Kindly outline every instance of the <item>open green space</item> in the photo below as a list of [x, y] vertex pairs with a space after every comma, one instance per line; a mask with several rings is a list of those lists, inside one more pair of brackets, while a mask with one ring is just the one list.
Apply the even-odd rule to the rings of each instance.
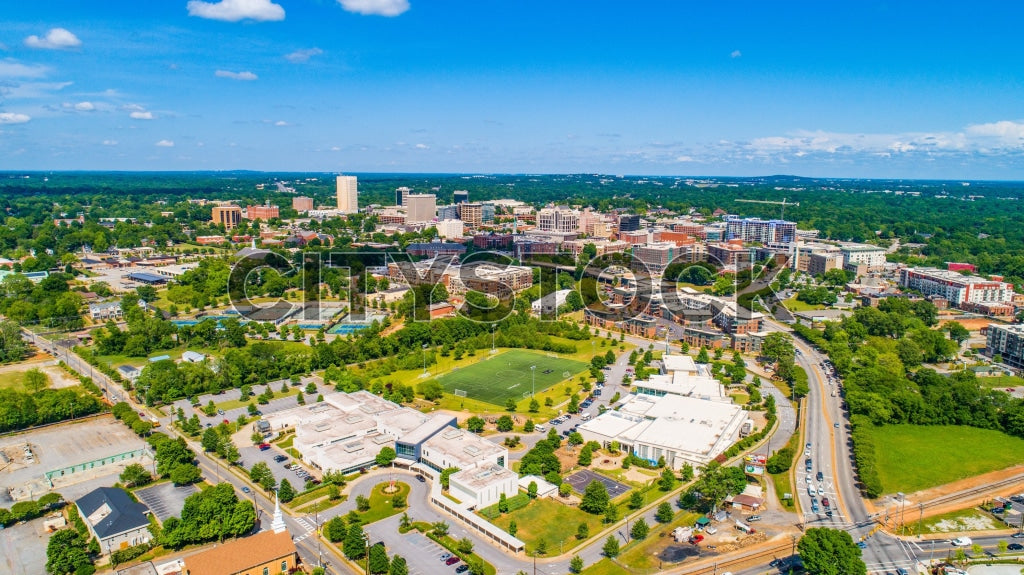
[[817, 304], [810, 304], [797, 300], [795, 296], [782, 302], [787, 309], [791, 312], [797, 312], [827, 309], [828, 306]]
[[25, 391], [24, 386], [25, 371], [13, 371], [9, 372], [0, 373], [0, 389], [10, 389], [16, 391]]
[[1011, 388], [1020, 387], [1024, 388], [1024, 378], [1017, 376], [979, 376], [977, 380], [979, 384], [987, 388]]
[[524, 508], [502, 515], [492, 522], [506, 531], [511, 521], [515, 520], [518, 530], [515, 536], [526, 543], [528, 553], [533, 551], [541, 540], [545, 540], [549, 554], [554, 555], [562, 551], [568, 551], [582, 542], [575, 537], [580, 523], [587, 523], [590, 535], [598, 533], [602, 528], [603, 515], [593, 515], [582, 511], [577, 507], [566, 505], [549, 498], [537, 498]]
[[370, 510], [358, 514], [363, 524], [370, 524], [399, 513], [405, 511], [408, 507], [395, 508], [392, 503], [393, 498], [397, 496], [401, 496], [407, 499], [410, 492], [410, 488], [408, 484], [401, 482], [395, 482], [398, 492], [391, 494], [386, 494], [382, 491], [387, 487], [388, 483], [382, 483], [375, 486], [369, 498], [370, 506]]
[[[238, 399], [225, 401], [220, 403], [214, 403], [219, 409], [228, 410], [246, 406], [250, 403], [255, 403], [259, 406], [257, 399], [258, 392], [243, 401]], [[289, 387], [286, 392], [282, 392], [279, 387], [270, 386], [274, 394], [272, 401], [283, 398], [296, 396], [302, 389], [302, 387]], [[308, 403], [315, 400], [315, 394], [313, 398], [307, 398]]]
[[1024, 440], [996, 431], [963, 426], [886, 425], [871, 428], [869, 432], [875, 444], [876, 465], [884, 493], [905, 492], [909, 493], [1020, 464], [1024, 459]]
[[[977, 531], [1005, 529], [1008, 527], [1002, 520], [995, 517], [991, 514], [975, 508], [969, 508], [950, 512], [926, 518], [922, 522], [907, 510], [903, 517], [906, 524], [902, 529], [898, 527], [894, 530], [896, 533], [910, 535], [946, 533], [955, 533], [967, 531]], [[893, 513], [892, 508], [889, 513]]]
[[[540, 392], [562, 381], [568, 380], [589, 367], [584, 362], [550, 356], [545, 353], [514, 349], [496, 354], [478, 354], [476, 362], [457, 369], [437, 378], [445, 390], [453, 394], [458, 390], [465, 392], [466, 397], [502, 406], [509, 398], [519, 401], [529, 396], [532, 391]], [[533, 371], [530, 366], [537, 366]], [[536, 385], [532, 385], [535, 377]]]

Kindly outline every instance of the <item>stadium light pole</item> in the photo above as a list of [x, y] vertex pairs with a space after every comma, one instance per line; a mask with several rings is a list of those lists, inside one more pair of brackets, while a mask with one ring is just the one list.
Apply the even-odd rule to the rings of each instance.
[[496, 351], [495, 346], [495, 336], [496, 326], [492, 324], [491, 328], [492, 338], [492, 348], [491, 353], [493, 353]]
[[428, 346], [427, 344], [422, 344], [423, 356], [423, 376], [426, 376], [427, 373], [426, 368], [426, 357], [425, 353]]
[[532, 398], [534, 397], [535, 393], [535, 373], [536, 365], [531, 365], [530, 369], [531, 369], [532, 380], [531, 397]]

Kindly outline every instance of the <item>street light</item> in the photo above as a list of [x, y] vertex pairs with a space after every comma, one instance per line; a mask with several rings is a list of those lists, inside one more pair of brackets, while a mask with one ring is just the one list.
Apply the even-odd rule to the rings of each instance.
[[535, 373], [536, 365], [530, 365], [532, 379], [531, 398], [533, 398], [535, 394]]
[[492, 340], [492, 348], [491, 353], [495, 353], [496, 352], [495, 343], [495, 337], [496, 325], [492, 324], [491, 328]]

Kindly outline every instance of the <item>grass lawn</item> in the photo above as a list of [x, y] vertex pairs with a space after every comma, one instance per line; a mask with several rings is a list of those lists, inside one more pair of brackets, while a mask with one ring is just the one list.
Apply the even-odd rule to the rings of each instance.
[[[920, 530], [921, 534], [953, 533], [963, 531], [977, 531], [1006, 529], [1007, 525], [1001, 520], [988, 513], [974, 508], [949, 512], [924, 519], [920, 524]], [[905, 531], [897, 530], [897, 532], [909, 535], [917, 535], [919, 526], [916, 514], [911, 514], [909, 509], [905, 511], [904, 519], [906, 523]], [[894, 512], [890, 508], [890, 513]]]
[[980, 385], [989, 388], [1024, 387], [1024, 378], [1016, 376], [992, 376], [990, 377], [978, 377], [977, 380]]
[[383, 490], [387, 485], [387, 483], [382, 483], [375, 486], [369, 498], [370, 502], [370, 509], [363, 513], [359, 513], [360, 519], [364, 525], [376, 522], [407, 510], [408, 506], [400, 508], [395, 508], [392, 504], [392, 498], [397, 495], [401, 495], [407, 498], [410, 491], [409, 485], [402, 482], [395, 482], [400, 491], [394, 494], [384, 494]]
[[[227, 410], [246, 406], [250, 403], [256, 403], [258, 409], [259, 405], [257, 398], [258, 394], [248, 397], [246, 401], [236, 400], [230, 400], [214, 404], [220, 409]], [[286, 397], [292, 397], [297, 395], [303, 388], [300, 386], [295, 388], [290, 386], [286, 392], [281, 392], [279, 387], [273, 388], [274, 396], [271, 401]], [[307, 398], [308, 403], [315, 401], [315, 396], [311, 398]]]
[[[477, 361], [441, 376], [437, 379], [449, 393], [458, 390], [466, 391], [466, 397], [502, 406], [509, 397], [519, 402], [533, 390], [542, 391], [560, 382], [570, 379], [587, 368], [586, 364], [580, 361], [551, 357], [544, 353], [525, 350], [514, 349], [493, 355], [477, 353]], [[532, 383], [535, 375], [536, 387]], [[536, 366], [536, 370], [531, 370], [531, 366]]]
[[10, 372], [0, 373], [0, 389], [9, 389], [17, 391], [24, 391], [24, 381], [25, 371], [19, 371], [17, 372]]
[[885, 493], [912, 492], [1016, 465], [1024, 460], [1024, 440], [997, 431], [958, 426], [887, 425], [872, 428], [870, 432], [875, 443], [878, 473]]
[[511, 521], [515, 521], [518, 529], [516, 537], [525, 542], [528, 553], [533, 551], [541, 540], [546, 541], [549, 555], [559, 554], [559, 544], [562, 543], [562, 550], [566, 552], [582, 542], [575, 537], [580, 523], [587, 523], [590, 535], [601, 531], [603, 516], [588, 514], [578, 509], [547, 498], [537, 498], [524, 508], [503, 515], [492, 522], [506, 531]]
[[803, 302], [796, 299], [796, 295], [790, 299], [784, 300], [783, 304], [790, 312], [797, 312], [827, 309], [828, 306], [818, 304], [814, 305]]

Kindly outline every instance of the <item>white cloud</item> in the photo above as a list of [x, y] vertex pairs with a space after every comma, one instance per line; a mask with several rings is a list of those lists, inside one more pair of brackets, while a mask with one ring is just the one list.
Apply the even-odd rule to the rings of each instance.
[[76, 111], [95, 111], [96, 107], [93, 103], [86, 101], [77, 103], [73, 106]]
[[280, 21], [285, 19], [285, 12], [283, 7], [268, 0], [222, 0], [218, 2], [206, 2], [198, 0], [190, 0], [187, 5], [189, 15], [209, 19], [233, 22], [244, 20], [265, 21]]
[[249, 71], [236, 72], [221, 70], [217, 70], [214, 76], [244, 81], [252, 81], [258, 79], [257, 75]]
[[377, 15], [391, 17], [397, 16], [409, 10], [410, 6], [408, 0], [338, 0], [344, 10], [363, 15]]
[[154, 144], [158, 147], [174, 147], [174, 142], [169, 140], [164, 139], [159, 141]]
[[101, 143], [105, 146], [115, 146], [119, 143], [115, 140], [105, 140]]
[[742, 54], [740, 50], [735, 50], [730, 53], [730, 57], [734, 59], [739, 58], [743, 55]]
[[276, 122], [275, 121], [274, 126], [283, 127], [291, 125], [287, 122], [282, 120], [280, 120]]
[[135, 111], [130, 113], [130, 118], [140, 120], [153, 120], [154, 116], [152, 112], [146, 111]]
[[25, 99], [44, 98], [48, 97], [72, 84], [72, 82], [24, 82], [18, 83], [14, 82], [8, 83], [0, 82], [0, 95], [12, 100], [17, 99]]
[[686, 163], [699, 162], [694, 157], [687, 155], [683, 155], [676, 157], [675, 162]]
[[1009, 145], [1024, 143], [1024, 122], [1004, 121], [990, 123], [969, 125], [965, 130], [968, 136], [975, 136], [981, 138], [989, 138], [997, 140]]
[[323, 50], [315, 47], [313, 48], [297, 50], [285, 55], [284, 58], [293, 63], [302, 63], [308, 61], [311, 57], [323, 54]]
[[32, 48], [45, 49], [62, 49], [79, 47], [82, 43], [73, 33], [63, 28], [51, 28], [43, 38], [36, 35], [30, 35], [24, 41], [25, 45]]
[[421, 143], [417, 143], [415, 146], [416, 149], [420, 149], [422, 150], [429, 149], [429, 146], [425, 144]]
[[31, 120], [31, 117], [25, 114], [8, 112], [0, 113], [0, 124], [16, 124], [25, 123]]
[[48, 67], [37, 65], [28, 65], [20, 63], [12, 59], [0, 60], [0, 78], [40, 78], [44, 76], [48, 73]]

